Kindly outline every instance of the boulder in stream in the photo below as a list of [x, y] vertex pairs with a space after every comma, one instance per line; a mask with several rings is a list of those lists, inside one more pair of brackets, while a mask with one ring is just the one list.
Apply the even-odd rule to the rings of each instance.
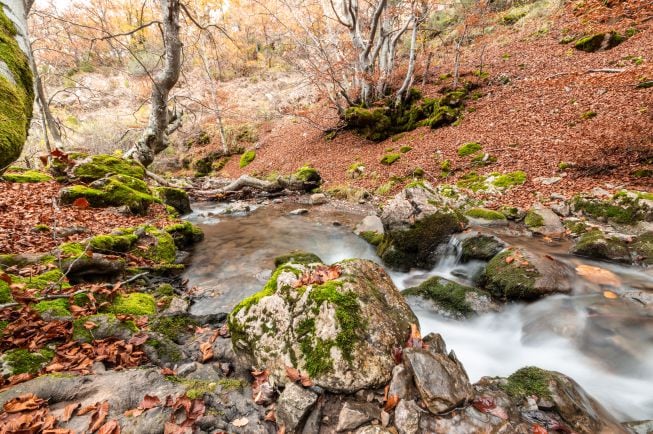
[[606, 236], [600, 229], [596, 228], [582, 234], [575, 246], [571, 249], [571, 253], [580, 256], [589, 257], [587, 258], [623, 263], [631, 263], [631, 257], [628, 247], [624, 241], [616, 237]]
[[456, 209], [449, 206], [446, 201], [442, 199], [430, 185], [424, 182], [420, 182], [402, 191], [389, 202], [383, 209], [381, 217], [385, 234], [382, 242], [379, 246], [377, 252], [386, 264], [394, 268], [405, 270], [415, 267], [428, 269], [434, 266], [438, 258], [437, 247], [446, 242], [452, 234], [463, 231], [467, 223], [466, 218]]
[[392, 356], [393, 349], [405, 342], [412, 324], [417, 324], [417, 319], [382, 267], [369, 260], [352, 259], [340, 262], [330, 267], [317, 263], [307, 264], [287, 263], [277, 268], [262, 291], [244, 300], [234, 308], [229, 317], [228, 323], [235, 352], [249, 365], [268, 369], [279, 383], [289, 382], [285, 369], [291, 367], [309, 375], [314, 384], [330, 391], [351, 393], [360, 389], [379, 387], [389, 382], [395, 362]]

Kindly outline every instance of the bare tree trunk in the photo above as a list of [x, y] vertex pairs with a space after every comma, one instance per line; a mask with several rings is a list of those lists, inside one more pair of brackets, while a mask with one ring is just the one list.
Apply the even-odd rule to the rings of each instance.
[[26, 139], [32, 113], [34, 97], [33, 80], [30, 64], [31, 53], [27, 31], [27, 13], [32, 3], [21, 0], [3, 0], [0, 4], [0, 34], [2, 38], [0, 54], [0, 175], [10, 165], [19, 158]]
[[465, 24], [463, 30], [462, 34], [458, 40], [456, 41], [455, 48], [454, 70], [453, 77], [453, 87], [455, 88], [458, 86], [460, 70], [459, 72], [460, 64], [461, 48], [467, 32], [467, 24]]
[[[35, 60], [32, 56], [30, 62], [30, 66], [34, 79], [34, 85], [36, 97], [36, 101], [40, 108], [44, 124], [44, 135], [48, 152], [51, 152], [49, 137], [51, 137], [56, 148], [61, 149], [63, 148], [61, 133], [59, 126], [50, 109], [49, 104]], [[49, 130], [49, 136], [47, 133]]]
[[430, 69], [433, 55], [432, 51], [429, 51], [428, 54], [425, 65], [425, 69], [422, 78], [422, 86], [425, 86], [428, 81], [428, 77], [430, 73]]
[[169, 113], [168, 104], [169, 93], [179, 79], [181, 66], [181, 52], [182, 44], [179, 37], [179, 26], [180, 0], [161, 0], [161, 5], [165, 51], [164, 69], [155, 78], [152, 86], [151, 105], [151, 111], [148, 125], [139, 141], [126, 153], [125, 157], [136, 159], [145, 166], [149, 166], [154, 160], [155, 156], [167, 148], [169, 144], [168, 135], [180, 126], [181, 119]]
[[404, 100], [406, 95], [409, 88], [412, 84], [413, 80], [415, 65], [415, 58], [416, 44], [417, 34], [419, 26], [419, 21], [415, 16], [413, 19], [413, 28], [411, 36], [411, 40], [408, 69], [403, 83], [401, 87], [397, 92], [396, 99], [396, 104], [398, 105]]

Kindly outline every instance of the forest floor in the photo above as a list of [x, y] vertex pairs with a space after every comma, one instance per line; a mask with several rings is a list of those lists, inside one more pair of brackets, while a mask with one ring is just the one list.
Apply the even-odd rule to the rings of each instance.
[[[637, 87], [639, 81], [653, 79], [653, 5], [645, 0], [614, 4], [590, 0], [583, 3], [570, 3], [548, 17], [548, 24], [542, 27], [542, 18], [509, 26], [496, 25], [491, 33], [477, 39], [464, 50], [462, 67], [463, 79], [480, 80], [472, 74], [479, 66], [480, 53], [484, 46], [483, 70], [490, 74], [482, 83], [480, 98], [467, 104], [466, 112], [459, 125], [435, 129], [424, 127], [375, 143], [347, 131], [341, 132], [332, 140], [300, 119], [286, 119], [263, 132], [255, 160], [243, 170], [233, 158], [220, 173], [234, 178], [244, 173], [289, 173], [306, 164], [316, 167], [326, 181], [325, 189], [347, 185], [372, 191], [394, 178], [390, 194], [412, 179], [410, 174], [418, 167], [426, 171], [426, 179], [436, 183], [453, 184], [472, 170], [482, 174], [520, 170], [527, 173], [527, 182], [504, 193], [501, 198], [486, 196], [490, 208], [494, 200], [525, 207], [536, 201], [547, 201], [552, 192], [568, 196], [597, 187], [612, 190], [623, 188], [650, 191], [653, 187], [650, 177], [634, 177], [634, 171], [653, 168], [653, 90]], [[580, 51], [560, 41], [566, 36], [611, 31], [625, 32], [629, 29], [637, 29], [634, 35], [613, 49], [591, 53]], [[469, 157], [460, 157], [456, 150], [466, 142], [479, 142], [487, 153], [497, 158], [496, 163], [480, 168], [473, 167]], [[432, 96], [451, 83], [451, 78], [438, 79], [439, 75], [450, 71], [452, 63], [446, 59], [430, 73], [434, 80], [420, 89], [425, 96]], [[399, 151], [404, 145], [413, 148], [390, 167], [379, 162], [385, 154]], [[365, 175], [353, 180], [347, 171], [356, 162], [365, 166]], [[449, 159], [453, 169], [447, 178], [441, 175], [441, 163]], [[617, 73], [591, 71], [617, 68]], [[546, 178], [562, 178], [547, 186]]]

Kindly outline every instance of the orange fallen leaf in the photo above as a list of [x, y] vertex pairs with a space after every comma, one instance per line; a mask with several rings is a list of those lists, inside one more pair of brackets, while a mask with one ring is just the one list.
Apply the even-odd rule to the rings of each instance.
[[111, 420], [99, 428], [98, 433], [99, 434], [120, 434], [120, 427], [117, 421], [115, 420]]
[[611, 271], [598, 267], [582, 264], [576, 267], [577, 274], [593, 284], [604, 285], [616, 287], [621, 286], [621, 281], [619, 277]]
[[389, 412], [393, 410], [397, 405], [398, 404], [400, 399], [399, 396], [395, 395], [390, 395], [387, 400], [384, 406], [384, 411]]
[[209, 342], [205, 342], [201, 344], [200, 345], [200, 350], [202, 355], [201, 360], [202, 364], [212, 359], [214, 355], [212, 347], [212, 344]]
[[603, 292], [603, 296], [608, 299], [617, 299], [618, 297], [619, 296], [615, 293], [607, 290]]
[[71, 418], [75, 410], [82, 406], [81, 405], [80, 403], [73, 403], [68, 405], [64, 408], [64, 412], [63, 415], [61, 419], [62, 422], [68, 422]]
[[505, 260], [506, 264], [510, 264], [515, 261], [513, 260], [516, 259], [512, 256], [509, 256], [505, 258]]
[[89, 201], [85, 198], [81, 197], [82, 198], [75, 199], [72, 204], [75, 208], [83, 209], [87, 209], [90, 205]]

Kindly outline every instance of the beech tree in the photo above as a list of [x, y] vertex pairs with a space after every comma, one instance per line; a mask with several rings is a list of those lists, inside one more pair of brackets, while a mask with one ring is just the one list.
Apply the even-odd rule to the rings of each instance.
[[3, 0], [0, 4], [0, 174], [4, 172], [8, 166], [19, 158], [26, 139], [32, 113], [34, 97], [33, 78], [30, 66], [31, 54], [27, 31], [27, 14], [32, 5], [32, 1], [14, 0]]
[[169, 144], [168, 136], [181, 126], [181, 114], [171, 111], [169, 107], [169, 95], [179, 78], [181, 70], [181, 58], [182, 44], [180, 38], [180, 29], [179, 18], [181, 6], [179, 0], [161, 0], [161, 13], [164, 47], [165, 45], [164, 64], [162, 70], [153, 79], [151, 97], [151, 110], [148, 125], [139, 141], [126, 153], [125, 157], [135, 159], [145, 166], [150, 165], [154, 160], [155, 156], [167, 148]]

